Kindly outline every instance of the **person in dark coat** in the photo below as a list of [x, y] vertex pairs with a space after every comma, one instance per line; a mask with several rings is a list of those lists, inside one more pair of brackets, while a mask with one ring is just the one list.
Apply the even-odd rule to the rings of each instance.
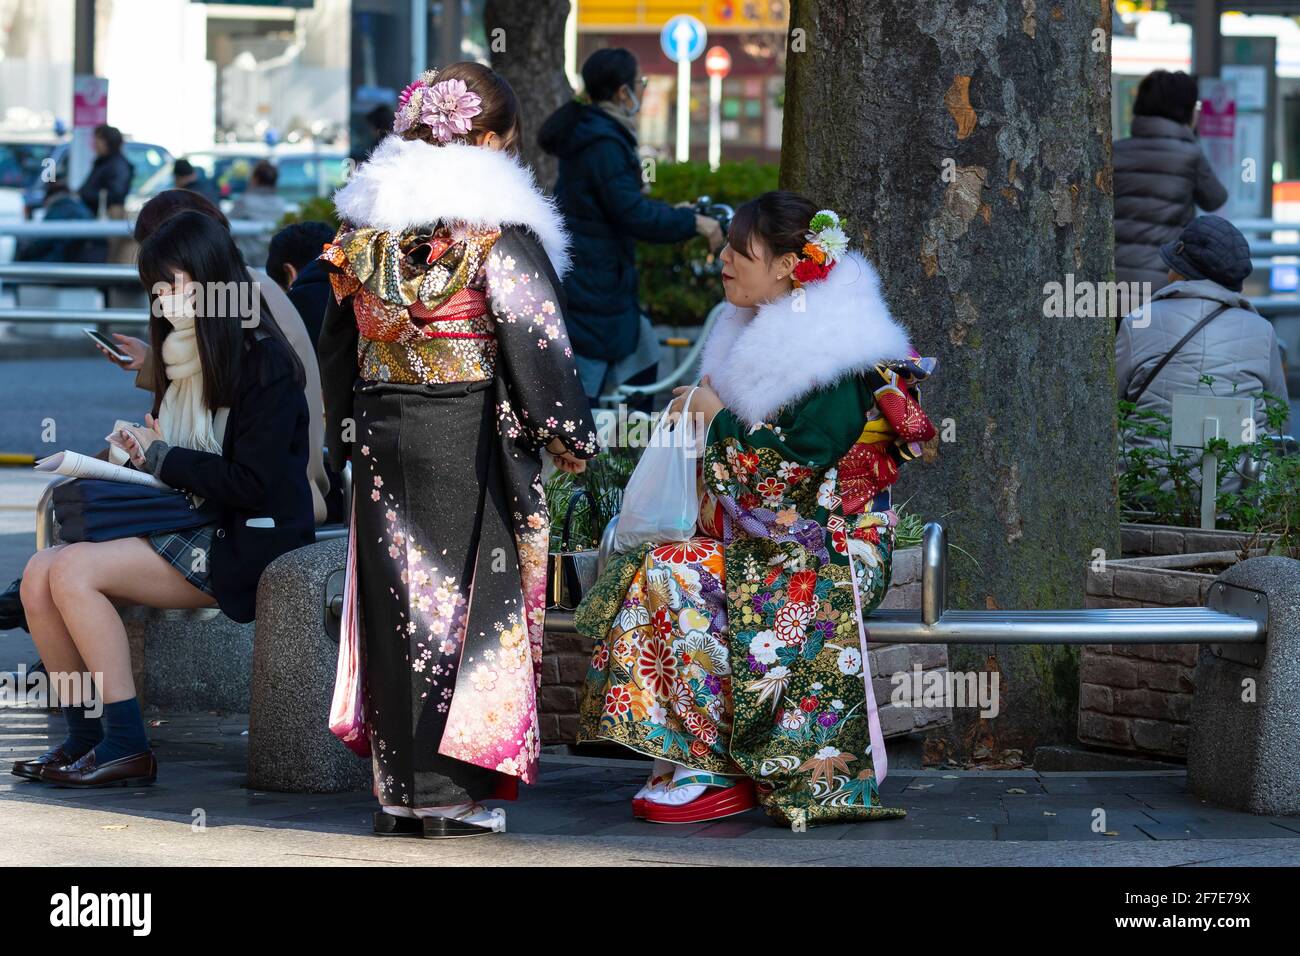
[[[635, 255], [635, 242], [677, 243], [704, 234], [714, 251], [723, 244], [721, 229], [717, 221], [645, 196], [635, 123], [643, 87], [634, 55], [623, 48], [597, 50], [583, 63], [582, 74], [587, 102], [578, 99], [561, 107], [545, 121], [539, 134], [539, 146], [559, 158], [559, 175], [553, 191], [572, 237], [573, 269], [563, 281], [567, 302], [566, 321], [588, 398], [598, 397], [613, 365], [625, 364], [617, 371], [634, 373], [657, 366], [659, 346], [641, 316]], [[624, 382], [632, 376], [617, 374]]]
[[[14, 764], [13, 773], [59, 786], [90, 787], [151, 784], [157, 768], [140, 712], [127, 638], [117, 603], [162, 608], [219, 607], [232, 621], [249, 622], [254, 618], [258, 579], [273, 559], [314, 541], [313, 503], [306, 476], [309, 434], [303, 367], [276, 324], [255, 321], [263, 308], [230, 233], [201, 212], [183, 212], [166, 221], [141, 247], [138, 266], [142, 283], [149, 289], [152, 350], [166, 361], [155, 364], [153, 412], [142, 425], [122, 425], [111, 439], [136, 468], [191, 496], [191, 504], [208, 522], [196, 528], [102, 541], [72, 543], [40, 551], [28, 563], [20, 587], [33, 638], [50, 673], [94, 677], [96, 714], [84, 680], [67, 697], [59, 688], [69, 733], [62, 743], [38, 759]], [[217, 298], [212, 289], [243, 290]]]
[[113, 210], [122, 208], [129, 193], [134, 169], [122, 153], [123, 139], [121, 132], [116, 128], [105, 124], [95, 128], [93, 135], [93, 148], [96, 156], [90, 172], [78, 191], [81, 200], [96, 217], [102, 209], [111, 215]]
[[328, 274], [319, 259], [322, 249], [333, 240], [336, 231], [329, 223], [314, 221], [292, 223], [279, 231], [270, 241], [266, 263], [266, 272], [286, 293], [302, 317], [313, 345], [317, 347], [324, 315], [331, 293]]
[[[67, 263], [101, 263], [107, 260], [107, 243], [102, 240], [61, 237], [31, 239], [22, 245], [15, 257], [17, 261]], [[94, 216], [78, 196], [72, 193], [65, 182], [57, 180], [48, 184], [43, 205], [45, 222], [93, 220]]]
[[[319, 257], [324, 247], [334, 239], [336, 229], [327, 222], [308, 221], [289, 225], [276, 234], [270, 242], [265, 271], [285, 292], [302, 319], [313, 347], [317, 349], [326, 310], [332, 297], [332, 289], [328, 274]], [[329, 482], [329, 490], [325, 497], [326, 524], [345, 521], [343, 482], [327, 459], [323, 463]]]
[[214, 204], [218, 204], [221, 198], [219, 187], [200, 170], [196, 168], [187, 159], [178, 159], [173, 166], [174, 187], [178, 189], [186, 189], [198, 193]]
[[1175, 240], [1182, 229], [1195, 218], [1197, 206], [1210, 213], [1227, 203], [1228, 192], [1216, 176], [1198, 142], [1195, 129], [1198, 112], [1197, 82], [1185, 73], [1156, 70], [1143, 79], [1138, 90], [1130, 136], [1113, 144], [1115, 264], [1117, 282], [1149, 282], [1153, 291], [1168, 283], [1167, 268], [1160, 254], [1160, 246]]

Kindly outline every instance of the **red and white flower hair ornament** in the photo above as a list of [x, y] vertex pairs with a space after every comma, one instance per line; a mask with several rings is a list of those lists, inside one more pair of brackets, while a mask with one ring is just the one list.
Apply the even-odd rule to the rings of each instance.
[[840, 218], [833, 210], [825, 209], [817, 212], [811, 219], [801, 257], [791, 274], [797, 288], [807, 283], [824, 279], [847, 248], [847, 236], [843, 230]]

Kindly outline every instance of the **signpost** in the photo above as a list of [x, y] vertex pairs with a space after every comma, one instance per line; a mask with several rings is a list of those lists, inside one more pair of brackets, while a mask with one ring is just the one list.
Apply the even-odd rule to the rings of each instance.
[[[70, 188], [75, 189], [89, 174], [94, 158], [92, 141], [94, 128], [107, 123], [107, 109], [108, 79], [86, 74], [77, 74], [73, 82], [73, 134], [69, 153], [68, 182]], [[104, 204], [101, 198], [93, 212], [102, 217]]]
[[690, 112], [690, 64], [702, 54], [707, 40], [707, 32], [703, 23], [693, 16], [682, 14], [669, 19], [660, 33], [661, 47], [668, 58], [678, 64], [676, 158], [680, 163], [689, 160]]
[[1211, 530], [1215, 528], [1217, 488], [1217, 456], [1206, 449], [1211, 440], [1225, 438], [1230, 446], [1250, 443], [1254, 438], [1254, 412], [1253, 399], [1249, 397], [1221, 397], [1187, 393], [1172, 395], [1172, 416], [1171, 439], [1175, 447], [1201, 448], [1201, 529]]
[[729, 72], [732, 64], [731, 56], [723, 46], [714, 46], [708, 50], [705, 59], [706, 72], [709, 78], [709, 164], [712, 171], [719, 169], [721, 154], [721, 105], [722, 81]]

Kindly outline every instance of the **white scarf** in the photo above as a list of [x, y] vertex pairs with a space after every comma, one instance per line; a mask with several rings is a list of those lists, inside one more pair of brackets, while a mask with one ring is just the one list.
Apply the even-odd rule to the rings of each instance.
[[194, 316], [167, 316], [173, 328], [163, 341], [162, 355], [169, 384], [163, 397], [158, 417], [158, 426], [168, 444], [220, 455], [229, 408], [218, 409], [215, 414], [204, 405], [204, 382], [196, 337]]

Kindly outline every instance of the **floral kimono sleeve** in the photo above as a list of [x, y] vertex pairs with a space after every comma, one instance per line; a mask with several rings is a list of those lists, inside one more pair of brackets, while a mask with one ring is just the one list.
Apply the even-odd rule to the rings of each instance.
[[505, 228], [489, 255], [486, 267], [488, 305], [495, 321], [499, 352], [500, 373], [506, 381], [509, 400], [501, 403], [498, 412], [502, 430], [519, 443], [538, 451], [557, 437], [576, 458], [591, 459], [598, 450], [596, 430], [574, 360], [562, 313], [563, 299], [560, 283], [543, 249], [531, 234], [516, 227]]

